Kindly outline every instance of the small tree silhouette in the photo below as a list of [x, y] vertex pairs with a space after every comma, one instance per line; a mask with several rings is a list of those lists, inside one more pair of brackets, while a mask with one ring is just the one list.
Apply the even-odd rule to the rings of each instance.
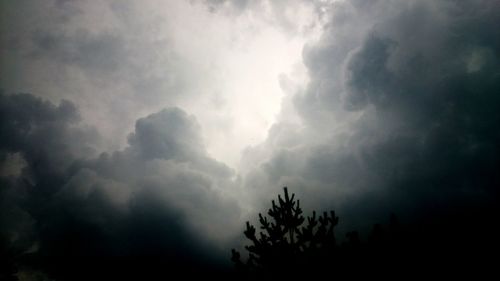
[[284, 198], [278, 195], [278, 204], [272, 199], [272, 206], [268, 211], [269, 218], [259, 213], [260, 231], [259, 235], [256, 234], [256, 228], [247, 221], [244, 235], [251, 241], [252, 245], [244, 247], [249, 251], [249, 256], [246, 262], [242, 262], [240, 253], [232, 248], [232, 260], [238, 269], [247, 272], [265, 272], [274, 275], [279, 274], [280, 278], [285, 274], [295, 275], [306, 271], [311, 265], [320, 266], [323, 262], [332, 258], [337, 246], [334, 230], [339, 221], [334, 211], [324, 212], [322, 216], [317, 217], [315, 212], [305, 220], [300, 207], [300, 200], [295, 200], [295, 194], [289, 195], [288, 190], [284, 186]]

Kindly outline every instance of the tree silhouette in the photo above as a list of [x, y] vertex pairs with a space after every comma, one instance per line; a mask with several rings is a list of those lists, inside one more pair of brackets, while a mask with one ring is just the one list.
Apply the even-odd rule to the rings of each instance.
[[[299, 201], [294, 194], [290, 196], [285, 186], [283, 198], [280, 194], [277, 201], [272, 200], [272, 205], [266, 215], [259, 214], [259, 230], [247, 221], [244, 236], [250, 240], [250, 245], [244, 247], [248, 252], [248, 257], [245, 261], [237, 250], [232, 249], [232, 260], [241, 277], [250, 279], [279, 280], [307, 280], [326, 277], [332, 279], [358, 279], [367, 277], [371, 279], [398, 280], [405, 279], [409, 275], [427, 278], [438, 273], [448, 276], [463, 277], [463, 273], [472, 272], [476, 275], [485, 270], [496, 270], [496, 265], [484, 253], [498, 253], [498, 244], [496, 223], [492, 223], [499, 212], [486, 212], [482, 210], [457, 212], [446, 216], [440, 213], [423, 216], [423, 221], [418, 221], [402, 226], [396, 216], [391, 213], [388, 225], [378, 224], [373, 225], [371, 232], [361, 235], [356, 231], [348, 231], [341, 243], [336, 239], [335, 230], [339, 220], [333, 211], [323, 213], [319, 216], [313, 211], [311, 216], [304, 217]], [[486, 232], [481, 229], [488, 225], [492, 226]]]
[[307, 272], [312, 266], [319, 267], [324, 261], [333, 259], [337, 249], [337, 245], [334, 230], [339, 220], [334, 211], [325, 212], [318, 217], [315, 211], [305, 219], [300, 208], [300, 200], [295, 200], [295, 194], [289, 195], [287, 188], [284, 187], [284, 197], [278, 196], [278, 201], [272, 200], [272, 206], [268, 211], [266, 216], [259, 213], [260, 233], [256, 235], [256, 228], [247, 221], [244, 235], [251, 241], [252, 245], [244, 247], [249, 251], [249, 256], [246, 262], [242, 261], [240, 253], [232, 248], [232, 260], [240, 271], [252, 274], [265, 272], [271, 276], [280, 276], [289, 275], [294, 276]]

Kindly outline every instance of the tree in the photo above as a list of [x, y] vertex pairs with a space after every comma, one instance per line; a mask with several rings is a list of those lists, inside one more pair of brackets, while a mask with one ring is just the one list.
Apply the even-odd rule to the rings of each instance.
[[242, 261], [240, 253], [232, 248], [232, 260], [238, 269], [251, 274], [264, 272], [273, 276], [295, 275], [304, 273], [308, 274], [312, 267], [319, 268], [327, 261], [334, 259], [337, 251], [337, 245], [334, 230], [339, 220], [334, 211], [325, 212], [317, 218], [315, 211], [305, 219], [300, 208], [300, 200], [295, 200], [295, 194], [289, 195], [288, 190], [284, 186], [284, 199], [279, 194], [277, 203], [272, 199], [272, 206], [268, 211], [266, 216], [259, 213], [260, 233], [256, 235], [256, 228], [247, 221], [244, 234], [253, 244], [245, 247], [249, 254], [247, 261]]

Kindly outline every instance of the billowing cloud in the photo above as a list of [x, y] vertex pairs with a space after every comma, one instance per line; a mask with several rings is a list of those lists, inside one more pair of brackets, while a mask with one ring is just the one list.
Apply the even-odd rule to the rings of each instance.
[[[393, 211], [408, 223], [451, 214], [461, 218], [476, 218], [476, 228], [462, 233], [481, 236], [490, 221], [493, 211], [498, 209], [500, 121], [500, 40], [498, 28], [500, 5], [493, 1], [349, 1], [145, 1], [140, 4], [128, 1], [52, 1], [34, 4], [22, 2], [2, 3], [0, 33], [1, 61], [0, 87], [7, 92], [28, 92], [38, 95], [24, 94], [0, 95], [0, 250], [26, 272], [37, 267], [56, 276], [76, 278], [74, 272], [98, 271], [109, 261], [108, 272], [129, 272], [119, 267], [137, 265], [138, 275], [154, 268], [179, 268], [224, 261], [230, 244], [236, 244], [243, 221], [268, 207], [269, 200], [285, 186], [297, 194], [306, 210], [335, 209], [341, 218], [343, 231], [380, 222]], [[16, 20], [19, 13], [25, 14], [24, 20]]]
[[314, 206], [325, 206], [342, 210], [351, 216], [345, 220], [378, 221], [393, 210], [406, 217], [436, 211], [449, 211], [459, 206], [475, 208], [493, 203], [498, 196], [499, 177], [496, 171], [499, 166], [498, 142], [499, 136], [495, 128], [499, 120], [500, 99], [497, 94], [499, 86], [498, 38], [493, 23], [498, 20], [500, 6], [493, 2], [414, 1], [399, 3], [384, 1], [368, 4], [352, 1], [338, 4], [321, 39], [304, 50], [304, 61], [308, 67], [311, 80], [306, 90], [295, 95], [292, 102], [302, 121], [300, 126], [287, 126], [287, 121], [275, 124], [266, 143], [247, 151], [247, 159], [255, 168], [248, 171], [247, 185], [249, 190], [260, 190], [265, 194], [257, 198], [269, 197], [269, 191], [259, 186], [272, 186], [274, 194], [281, 185], [291, 185]]
[[104, 140], [100, 151], [116, 150], [126, 146], [126, 136], [133, 128], [134, 120], [167, 107], [180, 107], [195, 115], [202, 127], [206, 146], [211, 155], [233, 167], [238, 166], [240, 153], [247, 145], [258, 143], [265, 139], [267, 130], [275, 120], [283, 93], [277, 78], [281, 73], [300, 80], [304, 78], [300, 55], [305, 39], [315, 33], [313, 6], [298, 0], [289, 6], [283, 2], [269, 6], [265, 1], [257, 1], [250, 5], [213, 3], [215, 10], [204, 1], [167, 1], [149, 0], [139, 4], [134, 1], [96, 1], [90, 4], [83, 1], [53, 1], [30, 3], [22, 1], [1, 3], [2, 23], [0, 27], [1, 67], [0, 87], [9, 93], [28, 92], [56, 103], [63, 98], [78, 104], [83, 119], [97, 129]]
[[232, 239], [239, 220], [239, 208], [235, 200], [222, 191], [232, 188], [233, 170], [207, 156], [196, 119], [178, 108], [165, 109], [137, 121], [135, 133], [130, 134], [128, 147], [123, 150], [92, 157], [92, 142], [97, 139], [95, 131], [79, 124], [77, 108], [65, 100], [57, 106], [28, 94], [1, 95], [0, 112], [2, 119], [1, 136], [2, 166], [12, 165], [12, 156], [22, 159], [19, 173], [2, 176], [2, 228], [2, 252], [16, 262], [27, 259], [29, 264], [65, 278], [73, 278], [76, 271], [85, 279], [103, 269], [99, 264], [108, 261], [112, 263], [107, 270], [109, 274], [125, 264], [136, 265], [138, 270], [124, 270], [122, 274], [139, 273], [148, 269], [148, 263], [158, 265], [166, 262], [170, 268], [190, 266], [204, 266], [225, 260], [225, 251], [207, 243], [226, 243]]

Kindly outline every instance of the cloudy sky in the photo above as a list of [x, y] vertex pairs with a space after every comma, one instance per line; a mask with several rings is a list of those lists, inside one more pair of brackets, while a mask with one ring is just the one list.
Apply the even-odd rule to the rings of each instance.
[[[183, 261], [226, 263], [230, 248], [241, 243], [244, 222], [266, 209], [284, 185], [297, 194], [306, 210], [336, 209], [346, 229], [380, 221], [394, 211], [408, 222], [427, 213], [460, 208], [495, 205], [498, 200], [500, 144], [500, 5], [498, 1], [294, 0], [209, 0], [87, 1], [81, 0], [15, 1], [1, 0], [0, 11], [0, 250], [17, 263], [28, 255], [40, 274], [65, 276], [56, 265], [65, 258], [165, 255]], [[81, 271], [81, 265], [73, 264], [66, 271]]]

